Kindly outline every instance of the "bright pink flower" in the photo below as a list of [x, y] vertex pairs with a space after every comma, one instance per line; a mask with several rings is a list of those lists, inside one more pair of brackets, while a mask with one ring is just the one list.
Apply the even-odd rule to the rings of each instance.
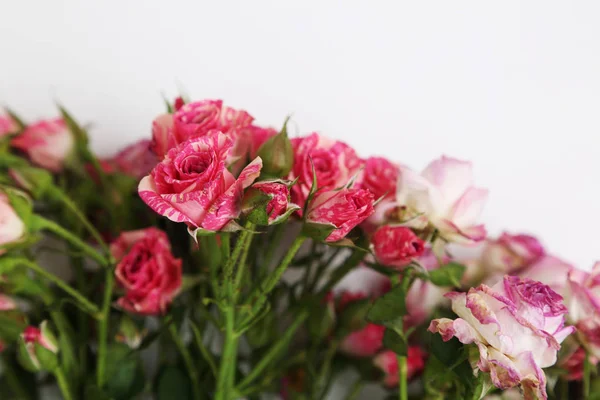
[[178, 147], [170, 150], [162, 162], [155, 167], [150, 174], [142, 179], [138, 188], [140, 197], [156, 212], [176, 222], [185, 222], [191, 230], [199, 228], [210, 231], [219, 231], [239, 216], [244, 189], [249, 186], [259, 176], [262, 165], [261, 159], [257, 158], [244, 168], [237, 179], [226, 169], [226, 160], [233, 145], [232, 140], [221, 132], [214, 131], [207, 135], [189, 140]]
[[342, 142], [329, 140], [314, 133], [304, 138], [295, 138], [291, 140], [294, 151], [294, 165], [289, 177], [290, 180], [299, 179], [292, 189], [292, 200], [297, 204], [303, 207], [312, 186], [313, 178], [313, 165], [317, 180], [317, 186], [320, 191], [337, 189], [348, 184], [352, 177], [357, 175], [364, 163], [356, 154], [352, 148]]
[[182, 262], [171, 254], [171, 247], [165, 232], [155, 228], [148, 228], [143, 230], [123, 232], [111, 246], [111, 253], [117, 262], [115, 273], [118, 283], [125, 291], [125, 295], [118, 300], [117, 304], [126, 311], [144, 315], [155, 315], [164, 314], [172, 300], [179, 292], [182, 282]]
[[243, 129], [240, 136], [239, 141], [245, 143], [239, 146], [245, 148], [246, 148], [250, 158], [251, 159], [255, 158], [258, 154], [258, 151], [263, 144], [269, 139], [277, 134], [279, 132], [273, 128], [266, 128], [254, 125], [250, 125]]
[[481, 258], [482, 266], [489, 272], [498, 272], [503, 274], [507, 273], [510, 274], [530, 266], [539, 260], [545, 255], [545, 251], [542, 245], [535, 237], [523, 234], [512, 235], [504, 232], [498, 239], [488, 241], [485, 246]]
[[17, 132], [18, 131], [18, 127], [17, 125], [10, 116], [6, 116], [0, 115], [0, 138], [3, 136], [12, 134]]
[[151, 140], [143, 139], [126, 147], [117, 154], [112, 160], [114, 164], [120, 172], [138, 179], [140, 179], [149, 173], [156, 165], [159, 161], [154, 153], [150, 149]]
[[4, 253], [1, 248], [4, 245], [12, 243], [17, 241], [24, 236], [26, 229], [25, 225], [19, 216], [12, 207], [8, 198], [6, 195], [0, 192], [0, 254]]
[[261, 181], [253, 184], [252, 188], [257, 190], [271, 197], [271, 199], [267, 205], [266, 212], [269, 217], [269, 223], [275, 222], [280, 217], [284, 216], [290, 210], [290, 206], [294, 206], [289, 203], [290, 191], [287, 184], [280, 181]]
[[[565, 378], [570, 381], [581, 381], [583, 377], [584, 371], [584, 366], [586, 355], [586, 349], [580, 346], [573, 352], [563, 359], [561, 359], [557, 365], [568, 372]], [[588, 358], [592, 365], [596, 365], [598, 363], [598, 359], [592, 356]]]
[[363, 221], [374, 212], [373, 206], [374, 198], [372, 193], [364, 189], [355, 189], [346, 189], [318, 192], [314, 197], [308, 207], [307, 218], [307, 222], [329, 225], [335, 229], [332, 232], [326, 239], [327, 242], [334, 242], [343, 239], [352, 229]]
[[521, 384], [527, 399], [547, 399], [546, 388], [546, 378], [542, 369], [554, 365], [557, 360], [557, 353], [563, 340], [574, 331], [574, 327], [564, 327], [564, 321], [567, 310], [562, 301], [562, 297], [546, 285], [539, 282], [507, 275], [503, 280], [491, 288], [485, 285], [470, 289], [467, 293], [450, 292], [446, 296], [452, 300], [452, 310], [460, 317], [454, 320], [446, 318], [437, 319], [432, 321], [429, 328], [431, 332], [440, 333], [445, 342], [454, 336], [464, 344], [474, 343], [478, 346], [480, 358], [477, 366], [481, 371], [489, 372], [494, 385], [502, 389], [507, 389]]
[[153, 123], [153, 133], [152, 150], [160, 157], [164, 156], [169, 150], [190, 139], [206, 136], [211, 130], [218, 130], [228, 135], [236, 143], [241, 131], [249, 126], [254, 118], [245, 111], [222, 106], [222, 100], [203, 100], [182, 105], [174, 114], [160, 115]]
[[[394, 387], [398, 385], [399, 379], [399, 372], [397, 355], [392, 350], [385, 350], [376, 356], [373, 361], [374, 365], [385, 373], [384, 381], [384, 385], [388, 387]], [[407, 353], [407, 380], [409, 381], [418, 374], [424, 370], [426, 355], [418, 346], [409, 346]]]
[[176, 97], [173, 104], [173, 108], [177, 111], [181, 109], [185, 104], [185, 102], [182, 97], [178, 96], [180, 97]]
[[385, 198], [393, 198], [396, 196], [398, 176], [399, 176], [399, 166], [382, 157], [371, 157], [366, 160], [365, 165], [362, 184], [362, 187], [371, 191], [374, 195], [375, 199], [379, 199], [385, 196]]
[[351, 333], [344, 338], [340, 346], [341, 351], [347, 354], [358, 357], [367, 357], [375, 355], [383, 346], [383, 337], [386, 328], [384, 326], [371, 323], [367, 323], [362, 329]]
[[63, 168], [67, 160], [74, 150], [75, 142], [74, 136], [69, 130], [65, 122], [61, 118], [50, 120], [46, 120], [27, 126], [23, 132], [11, 140], [12, 146], [25, 152], [34, 163], [53, 172], [60, 172]]
[[470, 243], [483, 240], [487, 234], [483, 225], [477, 225], [477, 221], [487, 199], [488, 191], [473, 186], [473, 177], [471, 163], [447, 157], [443, 157], [432, 162], [420, 175], [407, 168], [401, 168], [398, 185], [397, 200], [399, 205], [407, 207], [406, 220], [414, 219], [420, 223], [424, 216], [440, 233], [443, 238], [450, 241], [462, 243]]
[[396, 267], [400, 269], [410, 263], [413, 259], [422, 255], [425, 249], [425, 242], [418, 237], [410, 228], [401, 226], [395, 226], [385, 225], [378, 229], [372, 237], [372, 243], [374, 252], [377, 259], [383, 265]]

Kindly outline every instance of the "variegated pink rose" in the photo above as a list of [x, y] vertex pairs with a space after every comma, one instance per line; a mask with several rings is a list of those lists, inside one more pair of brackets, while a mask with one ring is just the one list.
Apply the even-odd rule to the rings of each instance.
[[123, 232], [110, 246], [111, 253], [117, 262], [115, 273], [118, 284], [124, 289], [125, 293], [116, 303], [126, 311], [144, 315], [157, 315], [165, 313], [172, 300], [179, 292], [182, 282], [182, 262], [172, 255], [169, 240], [164, 232], [155, 228], [148, 228], [142, 230]]
[[290, 194], [289, 183], [281, 180], [269, 180], [254, 183], [246, 193], [244, 203], [252, 203], [252, 197], [258, 194], [265, 195], [270, 197], [265, 210], [268, 217], [268, 224], [272, 224], [280, 222], [286, 217], [298, 209], [298, 206], [290, 202]]
[[0, 138], [3, 136], [13, 134], [17, 132], [18, 131], [18, 127], [14, 120], [9, 116], [0, 115]]
[[504, 280], [491, 287], [484, 285], [471, 289], [466, 293], [451, 292], [446, 295], [452, 302], [452, 309], [459, 317], [454, 320], [444, 318], [433, 320], [428, 328], [431, 332], [440, 333], [445, 342], [453, 337], [466, 344], [474, 343], [478, 346], [480, 359], [476, 366], [482, 371], [490, 373], [492, 381], [497, 388], [506, 389], [519, 385], [523, 388], [525, 399], [547, 399], [546, 386], [546, 378], [542, 368], [554, 365], [557, 360], [557, 353], [563, 340], [574, 331], [573, 327], [564, 327], [567, 309], [562, 302], [563, 298], [548, 286], [536, 281], [512, 276], [505, 276]]
[[401, 168], [398, 184], [397, 199], [399, 205], [407, 208], [406, 219], [420, 224], [425, 219], [438, 230], [441, 236], [448, 241], [463, 243], [470, 243], [483, 240], [486, 235], [485, 227], [476, 223], [487, 199], [488, 191], [473, 186], [473, 177], [471, 163], [444, 156], [430, 163], [420, 175], [407, 168]]
[[330, 226], [333, 230], [326, 239], [327, 242], [334, 242], [342, 239], [355, 227], [375, 212], [373, 206], [374, 198], [372, 193], [364, 189], [345, 188], [340, 190], [324, 191], [317, 192], [309, 205], [306, 220], [311, 223], [326, 225]]
[[393, 198], [396, 196], [398, 176], [399, 176], [399, 166], [394, 164], [385, 158], [381, 157], [370, 157], [365, 161], [364, 174], [363, 173], [362, 187], [371, 191], [374, 195], [375, 199], [386, 198]]
[[487, 241], [483, 250], [481, 258], [482, 267], [486, 269], [489, 273], [506, 273], [511, 274], [528, 267], [532, 265], [539, 260], [545, 255], [545, 251], [542, 245], [535, 237], [524, 234], [513, 235], [508, 233], [503, 233], [498, 239]]
[[[399, 380], [398, 356], [392, 350], [385, 350], [376, 356], [373, 360], [374, 365], [384, 373], [384, 385], [388, 387], [397, 387]], [[409, 381], [422, 372], [425, 366], [426, 353], [417, 346], [410, 346], [407, 351], [407, 380]]]
[[417, 236], [409, 227], [399, 226], [384, 225], [377, 230], [373, 235], [371, 240], [373, 249], [375, 256], [380, 263], [384, 265], [401, 269], [407, 265], [414, 259], [422, 255], [425, 249], [425, 242]]
[[222, 132], [213, 131], [203, 136], [191, 139], [170, 150], [162, 161], [154, 168], [150, 174], [142, 179], [138, 187], [139, 195], [155, 212], [168, 218], [173, 221], [186, 223], [191, 231], [195, 230], [220, 231], [240, 215], [244, 189], [252, 184], [259, 175], [262, 165], [261, 159], [257, 158], [242, 170], [237, 179], [226, 169], [226, 161], [234, 142]]
[[157, 156], [150, 150], [151, 140], [143, 139], [132, 144], [126, 147], [110, 160], [111, 163], [115, 165], [118, 171], [135, 178], [140, 179], [149, 173], [155, 167], [158, 162]]
[[184, 104], [172, 114], [160, 115], [153, 123], [152, 134], [153, 132], [152, 150], [160, 157], [166, 155], [169, 150], [190, 139], [204, 136], [213, 130], [218, 130], [229, 136], [237, 144], [239, 136], [244, 129], [250, 126], [254, 118], [244, 110], [237, 110], [223, 105], [222, 100], [203, 100]]
[[26, 231], [25, 225], [10, 203], [8, 196], [0, 192], [0, 254], [3, 254], [1, 247], [8, 244], [16, 242], [23, 237]]
[[64, 167], [75, 148], [75, 139], [62, 118], [40, 121], [26, 127], [23, 132], [11, 140], [11, 145], [21, 150], [26, 153], [33, 163], [54, 172], [60, 172]]
[[318, 190], [323, 191], [336, 189], [346, 186], [353, 177], [358, 174], [364, 163], [350, 146], [338, 141], [333, 141], [314, 133], [306, 137], [291, 139], [294, 152], [294, 164], [288, 180], [299, 179], [292, 189], [292, 200], [297, 204], [303, 207], [312, 186], [313, 178], [313, 165]]

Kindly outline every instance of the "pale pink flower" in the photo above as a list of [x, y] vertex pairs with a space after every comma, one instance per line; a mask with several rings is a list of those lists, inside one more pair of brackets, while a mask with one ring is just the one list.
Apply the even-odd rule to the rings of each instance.
[[252, 184], [259, 175], [262, 165], [261, 159], [257, 158], [242, 170], [237, 179], [226, 169], [226, 160], [233, 145], [232, 139], [220, 132], [214, 131], [206, 135], [191, 139], [170, 150], [162, 161], [154, 168], [150, 174], [142, 179], [138, 188], [140, 197], [156, 212], [175, 222], [185, 222], [191, 231], [198, 229], [218, 232], [240, 215], [244, 189]]
[[12, 139], [11, 144], [12, 146], [21, 150], [27, 154], [33, 163], [54, 172], [60, 172], [73, 152], [75, 147], [75, 138], [68, 128], [64, 120], [60, 118], [50, 120], [44, 120], [28, 126], [19, 135]]
[[[0, 192], [0, 247], [17, 241], [23, 237], [26, 231], [26, 227], [24, 223], [14, 210], [10, 203], [8, 196]], [[0, 254], [2, 254], [2, 249], [0, 249]]]
[[471, 163], [450, 158], [444, 156], [430, 163], [420, 175], [407, 168], [401, 168], [398, 184], [397, 201], [400, 206], [407, 207], [408, 211], [407, 219], [416, 219], [421, 223], [423, 218], [427, 219], [440, 233], [443, 238], [449, 241], [463, 243], [470, 243], [479, 241], [484, 239], [486, 235], [485, 227], [476, 223], [487, 199], [488, 191], [473, 186], [473, 177]]
[[18, 131], [18, 127], [14, 120], [9, 116], [0, 115], [0, 138], [3, 136], [13, 134], [17, 132]]
[[484, 247], [481, 258], [481, 266], [490, 273], [510, 274], [531, 266], [545, 255], [545, 251], [542, 245], [535, 237], [524, 234], [513, 235], [505, 232], [498, 238], [494, 240], [488, 240]]
[[446, 318], [437, 319], [432, 321], [429, 328], [431, 332], [440, 333], [445, 342], [453, 337], [466, 344], [474, 343], [478, 346], [480, 359], [476, 366], [482, 371], [489, 372], [494, 385], [502, 389], [507, 389], [519, 385], [523, 388], [526, 399], [547, 399], [546, 388], [546, 378], [542, 369], [554, 365], [557, 360], [557, 353], [563, 340], [574, 331], [574, 327], [565, 327], [564, 322], [567, 309], [562, 302], [562, 297], [546, 285], [539, 282], [507, 275], [503, 280], [491, 288], [485, 285], [470, 289], [467, 293], [450, 292], [446, 296], [452, 300], [452, 310], [460, 317], [454, 320]]

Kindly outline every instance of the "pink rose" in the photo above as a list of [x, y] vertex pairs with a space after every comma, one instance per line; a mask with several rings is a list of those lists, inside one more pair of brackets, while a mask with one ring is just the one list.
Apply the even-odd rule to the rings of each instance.
[[413, 259], [422, 255], [425, 249], [425, 242], [415, 235], [411, 229], [406, 227], [385, 225], [378, 229], [374, 234], [371, 239], [374, 252], [377, 259], [383, 265], [395, 267], [399, 269], [409, 264]]
[[204, 136], [213, 130], [218, 130], [228, 135], [237, 145], [237, 140], [242, 130], [250, 126], [254, 118], [245, 111], [222, 106], [222, 100], [203, 100], [182, 105], [174, 114], [160, 115], [153, 123], [153, 134], [152, 149], [159, 157], [163, 157], [169, 150], [190, 139]]
[[25, 225], [12, 207], [8, 198], [4, 193], [0, 193], [0, 254], [4, 253], [1, 248], [5, 245], [16, 242], [25, 235], [26, 229]]
[[138, 179], [140, 179], [149, 173], [155, 167], [158, 162], [156, 155], [150, 150], [150, 140], [143, 139], [126, 147], [117, 154], [111, 161], [120, 172]]
[[[375, 355], [383, 346], [383, 338], [385, 330], [384, 326], [371, 323], [367, 323], [364, 327], [349, 334], [343, 339], [340, 346], [340, 350], [345, 353], [357, 357], [367, 357]], [[338, 313], [342, 312], [350, 303], [367, 298], [367, 294], [360, 292], [343, 292], [340, 297], [336, 309]]]
[[453, 336], [465, 344], [474, 343], [478, 346], [480, 358], [477, 366], [481, 371], [489, 372], [495, 386], [502, 389], [507, 389], [521, 384], [526, 399], [547, 399], [546, 388], [546, 378], [542, 368], [555, 365], [561, 342], [574, 331], [573, 327], [564, 327], [566, 308], [562, 302], [562, 297], [546, 285], [539, 282], [506, 275], [504, 279], [491, 288], [485, 285], [470, 289], [467, 293], [450, 292], [446, 296], [452, 300], [452, 310], [460, 317], [454, 320], [446, 318], [433, 320], [429, 327], [430, 332], [440, 333], [444, 341], [450, 340]]
[[258, 126], [254, 125], [250, 125], [242, 130], [241, 136], [239, 140], [246, 143], [242, 146], [247, 149], [250, 159], [254, 158], [258, 155], [258, 151], [263, 144], [269, 139], [274, 136], [278, 134], [277, 130], [273, 128], [265, 128]]
[[[577, 347], [576, 349], [565, 357], [561, 357], [561, 359], [557, 364], [558, 367], [567, 371], [567, 374], [564, 379], [571, 381], [581, 381], [583, 377], [584, 371], [584, 364], [586, 356], [586, 352], [585, 348], [581, 347]], [[595, 366], [598, 362], [598, 359], [593, 356], [589, 358], [590, 363]]]
[[488, 241], [485, 246], [481, 257], [481, 261], [484, 268], [490, 272], [497, 272], [510, 274], [517, 271], [530, 266], [546, 254], [541, 244], [535, 237], [523, 234], [512, 235], [504, 232], [498, 239]]
[[471, 163], [446, 157], [442, 157], [430, 163], [420, 175], [407, 168], [401, 168], [397, 197], [398, 204], [407, 208], [407, 220], [426, 218], [439, 232], [444, 239], [455, 242], [464, 243], [470, 243], [483, 240], [487, 234], [483, 225], [477, 225], [478, 218], [487, 199], [488, 191], [473, 186], [473, 177]]
[[8, 311], [13, 310], [16, 308], [16, 304], [13, 299], [1, 293], [0, 294], [0, 311]]
[[65, 122], [60, 118], [50, 120], [46, 120], [27, 126], [23, 132], [11, 140], [12, 146], [25, 152], [34, 163], [53, 172], [60, 172], [74, 150], [75, 144], [75, 139], [73, 135], [69, 130]]
[[171, 254], [171, 247], [165, 232], [155, 228], [148, 228], [142, 230], [123, 232], [110, 247], [111, 253], [117, 262], [115, 274], [118, 283], [125, 291], [125, 295], [118, 300], [117, 304], [123, 309], [129, 312], [145, 315], [156, 315], [165, 313], [172, 300], [179, 292], [182, 282], [182, 262]]
[[342, 239], [356, 226], [368, 217], [374, 212], [373, 206], [374, 198], [372, 193], [364, 189], [355, 189], [351, 188], [331, 191], [325, 191], [317, 192], [309, 205], [307, 215], [307, 222], [328, 225], [334, 229], [325, 240], [328, 242], [334, 242]]
[[297, 206], [289, 202], [290, 194], [289, 186], [285, 182], [277, 180], [270, 180], [268, 181], [262, 181], [254, 183], [246, 194], [246, 198], [253, 195], [254, 191], [270, 197], [271, 199], [266, 206], [266, 212], [268, 216], [268, 223], [271, 224], [281, 221], [283, 217], [288, 216], [294, 211], [298, 209]]
[[317, 180], [317, 186], [320, 191], [337, 189], [348, 184], [351, 178], [358, 174], [363, 164], [362, 160], [358, 157], [353, 149], [344, 143], [329, 140], [315, 133], [303, 138], [295, 138], [291, 140], [294, 151], [294, 164], [288, 180], [299, 179], [292, 189], [292, 200], [297, 204], [303, 207], [312, 186], [313, 178], [313, 165]]
[[257, 158], [244, 168], [237, 179], [226, 169], [226, 160], [233, 145], [232, 140], [224, 134], [214, 130], [205, 136], [194, 138], [169, 151], [163, 161], [158, 164], [149, 175], [142, 179], [138, 188], [140, 197], [156, 212], [176, 222], [185, 222], [190, 229], [200, 229], [212, 231], [219, 231], [239, 216], [244, 189], [249, 186], [259, 176], [262, 165], [261, 159]]
[[366, 160], [365, 165], [362, 184], [362, 187], [371, 191], [374, 195], [375, 199], [379, 199], [383, 197], [388, 198], [393, 198], [396, 196], [398, 176], [399, 176], [399, 166], [382, 157], [371, 157]]
[[17, 125], [10, 116], [6, 116], [0, 115], [0, 139], [2, 136], [14, 134], [18, 131], [18, 127]]
[[[384, 381], [384, 385], [388, 387], [397, 387], [399, 380], [399, 375], [398, 360], [397, 356], [393, 351], [385, 350], [376, 356], [373, 361], [374, 365], [378, 368], [385, 374]], [[407, 380], [409, 381], [418, 374], [422, 372], [425, 366], [426, 353], [424, 353], [418, 346], [409, 346], [407, 353]]]

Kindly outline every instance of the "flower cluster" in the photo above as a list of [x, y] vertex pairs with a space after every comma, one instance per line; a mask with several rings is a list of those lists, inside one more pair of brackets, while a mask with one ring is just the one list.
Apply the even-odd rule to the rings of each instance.
[[[475, 185], [471, 163], [445, 156], [435, 159], [420, 173], [395, 160], [362, 155], [349, 145], [316, 132], [289, 137], [287, 119], [280, 129], [257, 125], [249, 112], [226, 105], [220, 100], [189, 101], [178, 97], [153, 123], [147, 136], [108, 157], [97, 158], [88, 146], [88, 133], [64, 108], [57, 118], [28, 123], [12, 112], [0, 117], [0, 349], [4, 371], [14, 371], [13, 361], [23, 366], [0, 387], [0, 398], [37, 398], [25, 383], [56, 384], [64, 398], [134, 398], [145, 396], [227, 400], [279, 393], [285, 399], [325, 398], [339, 370], [354, 369], [357, 389], [367, 382], [378, 382], [389, 395], [402, 398], [506, 398], [547, 399], [550, 393], [588, 395], [600, 356], [600, 261], [589, 271], [578, 269], [551, 254], [534, 235], [505, 233], [490, 239], [480, 218], [489, 192]], [[144, 369], [145, 359], [155, 364]]]

